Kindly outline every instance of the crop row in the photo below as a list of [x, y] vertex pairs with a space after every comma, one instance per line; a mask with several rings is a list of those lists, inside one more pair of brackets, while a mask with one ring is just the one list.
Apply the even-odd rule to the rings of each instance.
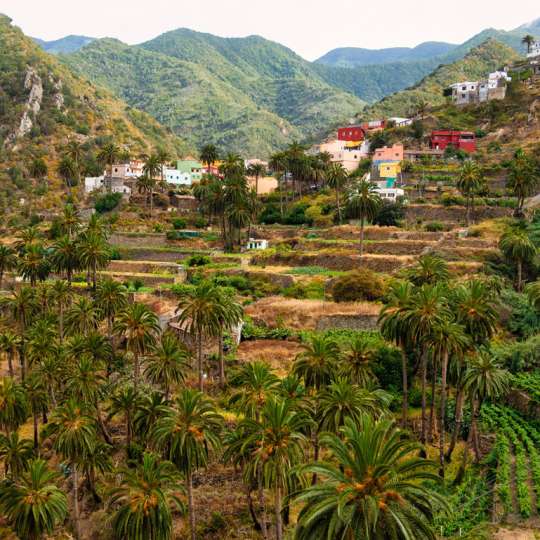
[[514, 386], [527, 392], [531, 398], [535, 401], [540, 402], [540, 374], [536, 373], [520, 373], [512, 376], [512, 383]]

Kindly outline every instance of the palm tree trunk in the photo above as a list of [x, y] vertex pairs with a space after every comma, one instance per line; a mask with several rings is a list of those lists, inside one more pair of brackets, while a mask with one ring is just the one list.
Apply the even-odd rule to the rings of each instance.
[[[315, 463], [318, 462], [319, 458], [320, 449], [318, 433], [316, 429], [313, 433], [312, 438], [313, 442], [314, 454], [313, 460]], [[314, 473], [312, 477], [312, 481], [311, 484], [314, 485], [317, 483], [318, 477], [316, 473]]]
[[73, 470], [72, 474], [73, 484], [74, 520], [75, 530], [75, 536], [77, 540], [80, 540], [81, 536], [80, 527], [80, 518], [78, 496], [78, 472], [76, 467], [73, 463]]
[[60, 343], [63, 343], [64, 333], [64, 324], [63, 309], [63, 305], [61, 301], [59, 304], [59, 337]]
[[522, 260], [518, 258], [517, 263], [517, 291], [521, 293], [522, 287]]
[[262, 480], [262, 467], [259, 465], [257, 468], [258, 499], [260, 508], [261, 516], [260, 522], [261, 530], [262, 535], [264, 540], [268, 539], [267, 523], [266, 504], [264, 492], [264, 488]]
[[99, 406], [99, 402], [96, 402], [95, 405], [97, 418], [100, 429], [107, 444], [112, 445], [112, 440], [105, 424], [105, 422], [101, 413], [101, 410]]
[[199, 330], [197, 338], [198, 360], [199, 383], [199, 389], [201, 392], [204, 390], [203, 371], [203, 362], [202, 339], [202, 334]]
[[250, 485], [246, 484], [245, 486], [246, 490], [246, 499], [250, 516], [253, 523], [253, 526], [256, 531], [261, 531], [261, 526], [257, 517], [254, 506], [252, 495], [251, 496], [252, 489]]
[[406, 350], [402, 349], [402, 391], [403, 395], [402, 406], [402, 427], [406, 427], [408, 415], [408, 392], [407, 369], [407, 359]]
[[445, 429], [446, 395], [447, 367], [448, 369], [448, 351], [445, 349], [442, 360], [441, 379], [440, 409], [440, 423], [439, 446], [439, 463], [440, 467], [439, 471], [439, 475], [444, 478], [445, 469], [444, 471], [445, 463], [444, 455], [445, 437]]
[[196, 524], [195, 523], [195, 518], [193, 498], [193, 493], [192, 476], [191, 471], [188, 471], [186, 475], [186, 486], [188, 498], [188, 508], [190, 531], [190, 536], [191, 540], [196, 540], [195, 531]]
[[470, 198], [471, 197], [467, 196], [466, 211], [466, 222], [468, 228], [470, 225]]
[[448, 450], [446, 454], [446, 461], [449, 462], [451, 461], [451, 457], [456, 445], [458, 437], [461, 431], [462, 420], [463, 410], [463, 402], [464, 394], [462, 389], [460, 385], [457, 390], [456, 398], [455, 413], [455, 423], [450, 444]]
[[364, 256], [363, 255], [364, 234], [364, 215], [361, 216], [360, 236], [360, 257]]
[[433, 362], [433, 368], [431, 383], [431, 401], [430, 406], [429, 427], [428, 440], [431, 444], [433, 442], [435, 427], [435, 404], [436, 398], [435, 400], [436, 377], [436, 369], [435, 362]]
[[283, 527], [281, 511], [282, 511], [282, 506], [281, 487], [278, 480], [276, 483], [275, 494], [275, 511], [276, 517], [275, 515], [276, 523], [276, 540], [282, 540], [283, 536]]
[[476, 401], [475, 399], [473, 406], [472, 426], [473, 434], [473, 447], [475, 455], [475, 462], [479, 464], [480, 458], [479, 432], [478, 421], [481, 408], [481, 400]]
[[13, 364], [12, 353], [10, 350], [7, 354], [8, 368], [9, 374], [11, 378], [14, 378], [14, 373]]
[[39, 458], [39, 437], [38, 424], [39, 420], [37, 411], [33, 412], [33, 439], [34, 449]]
[[132, 438], [131, 419], [131, 413], [128, 411], [126, 411], [126, 446], [129, 447], [131, 443]]
[[474, 223], [474, 207], [475, 209], [474, 193], [471, 198], [471, 219]]
[[3, 277], [4, 271], [2, 268], [0, 271], [0, 290], [2, 290]]
[[134, 374], [133, 372], [134, 387], [135, 393], [137, 393], [140, 374], [139, 359], [139, 355], [137, 350], [135, 348], [134, 353]]
[[150, 216], [152, 216], [153, 210], [153, 189], [151, 189], [150, 192]]
[[219, 359], [219, 376], [220, 386], [223, 387], [225, 383], [225, 369], [224, 365], [223, 342], [223, 328], [220, 329], [218, 347], [219, 345], [219, 353], [218, 351]]
[[421, 426], [421, 432], [420, 443], [425, 446], [426, 440], [427, 423], [426, 406], [426, 398], [427, 390], [426, 392], [427, 380], [427, 351], [424, 346], [422, 353], [421, 362]]

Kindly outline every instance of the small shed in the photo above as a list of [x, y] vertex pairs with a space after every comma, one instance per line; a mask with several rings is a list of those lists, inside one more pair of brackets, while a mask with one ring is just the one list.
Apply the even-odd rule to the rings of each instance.
[[269, 244], [268, 240], [264, 239], [256, 239], [250, 238], [247, 244], [246, 249], [249, 250], [263, 250], [268, 248]]

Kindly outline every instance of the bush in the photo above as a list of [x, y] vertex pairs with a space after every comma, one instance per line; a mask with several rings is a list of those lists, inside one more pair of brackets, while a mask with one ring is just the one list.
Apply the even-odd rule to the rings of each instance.
[[373, 220], [373, 225], [386, 226], [400, 226], [405, 217], [405, 209], [403, 203], [400, 201], [392, 203], [385, 201], [381, 207]]
[[195, 221], [194, 222], [194, 227], [199, 229], [206, 228], [207, 224], [206, 220], [205, 219], [201, 217], [197, 217]]
[[267, 204], [263, 209], [258, 218], [259, 223], [264, 224], [275, 224], [281, 222], [281, 216], [279, 208], [273, 204]]
[[204, 266], [211, 263], [211, 259], [209, 256], [203, 255], [193, 255], [188, 258], [187, 258], [185, 262], [188, 267], [197, 267]]
[[369, 270], [365, 269], [352, 272], [346, 275], [335, 279], [332, 286], [331, 294], [335, 302], [373, 301], [381, 299], [385, 291], [384, 281], [375, 273]]
[[100, 214], [111, 211], [117, 207], [120, 202], [122, 198], [122, 193], [107, 193], [97, 198], [94, 205], [95, 210]]
[[172, 225], [175, 230], [179, 230], [184, 229], [186, 228], [187, 224], [185, 220], [181, 218], [174, 218], [172, 221]]
[[454, 206], [456, 205], [461, 206], [465, 206], [466, 202], [465, 198], [460, 195], [452, 194], [448, 193], [444, 193], [441, 197], [441, 203], [445, 206]]
[[439, 232], [444, 230], [444, 226], [443, 223], [436, 221], [432, 222], [430, 222], [425, 224], [425, 230], [429, 232]]
[[325, 298], [324, 282], [320, 280], [314, 280], [316, 281], [303, 282], [299, 282], [283, 290], [282, 293], [285, 297], [291, 298], [302, 299], [321, 300]]
[[332, 225], [333, 221], [333, 216], [323, 214], [323, 209], [319, 206], [313, 205], [315, 206], [309, 206], [305, 212], [305, 216], [307, 221], [314, 225], [318, 227], [326, 227]]
[[305, 213], [309, 205], [306, 203], [298, 203], [293, 206], [285, 216], [284, 223], [290, 225], [300, 225], [307, 224], [311, 225], [310, 221], [307, 217]]

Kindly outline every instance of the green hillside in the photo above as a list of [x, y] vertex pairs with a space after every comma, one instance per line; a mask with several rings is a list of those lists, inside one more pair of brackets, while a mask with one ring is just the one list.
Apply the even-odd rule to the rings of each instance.
[[56, 40], [47, 41], [37, 38], [33, 38], [36, 43], [47, 52], [52, 54], [69, 53], [76, 51], [95, 40], [95, 38], [85, 36], [73, 35], [69, 35]]
[[325, 82], [312, 65], [284, 47], [258, 37], [227, 39], [182, 29], [161, 36], [140, 46], [128, 46], [116, 40], [97, 40], [75, 54], [62, 56], [63, 61], [73, 69], [108, 87], [133, 106], [146, 111], [196, 147], [211, 141], [226, 149], [246, 155], [267, 155], [295, 139], [306, 140], [320, 136], [331, 126], [347, 120], [365, 105], [361, 100]]
[[441, 65], [431, 74], [412, 87], [389, 96], [377, 103], [363, 110], [361, 114], [363, 118], [368, 118], [386, 116], [405, 116], [411, 113], [422, 100], [433, 106], [444, 104], [445, 100], [442, 93], [443, 89], [452, 83], [463, 80], [476, 80], [487, 75], [487, 73], [519, 58], [518, 54], [508, 46], [493, 39], [488, 40], [471, 50], [464, 58], [447, 65]]

